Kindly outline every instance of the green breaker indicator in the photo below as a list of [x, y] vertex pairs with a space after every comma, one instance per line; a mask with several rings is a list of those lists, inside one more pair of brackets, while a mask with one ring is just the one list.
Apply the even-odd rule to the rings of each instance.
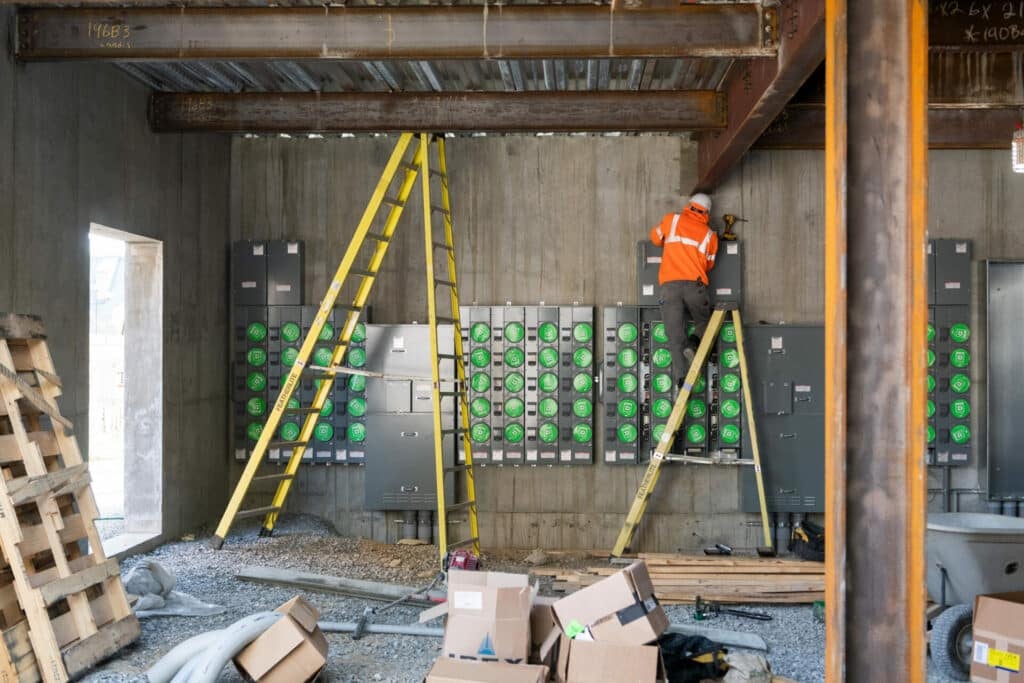
[[248, 399], [246, 403], [246, 411], [250, 416], [257, 417], [264, 415], [266, 411], [266, 402], [264, 399], [257, 397]]
[[301, 332], [300, 326], [294, 322], [285, 322], [280, 329], [281, 339], [288, 343], [294, 343], [300, 338]]
[[520, 398], [509, 398], [504, 405], [504, 412], [508, 417], [517, 418], [521, 417], [525, 411], [525, 404]]
[[737, 444], [740, 439], [740, 430], [738, 426], [730, 424], [721, 427], [720, 433], [720, 437], [723, 443], [731, 445]]
[[589, 399], [581, 398], [574, 401], [572, 405], [573, 414], [580, 418], [587, 418], [593, 413], [593, 407], [592, 403]]
[[936, 407], [933, 400], [929, 399], [927, 402], [927, 416], [929, 419], [933, 417], [936, 411]]
[[512, 423], [505, 426], [504, 433], [505, 440], [510, 443], [519, 443], [525, 438], [525, 428], [519, 423]]
[[955, 418], [960, 419], [964, 419], [970, 416], [971, 412], [970, 402], [965, 399], [954, 399], [950, 405], [950, 414]]
[[666, 428], [666, 424], [657, 424], [652, 430], [652, 437], [655, 443], [660, 442]]
[[514, 347], [505, 351], [504, 356], [504, 362], [508, 367], [517, 368], [522, 366], [525, 361], [525, 354], [521, 348]]
[[320, 412], [320, 416], [325, 417], [329, 417], [333, 414], [334, 410], [334, 404], [333, 399], [327, 398]]
[[928, 323], [927, 330], [927, 342], [931, 343], [935, 340], [936, 331], [934, 326], [932, 323]]
[[513, 372], [505, 376], [504, 382], [504, 386], [506, 390], [512, 393], [517, 393], [523, 390], [525, 383], [524, 377], [521, 373]]
[[631, 343], [635, 342], [638, 336], [638, 330], [636, 325], [632, 323], [624, 323], [617, 328], [617, 336], [620, 341], [624, 343]]
[[558, 386], [558, 378], [556, 374], [550, 372], [544, 373], [538, 378], [538, 387], [542, 392], [551, 393], [557, 390]]
[[477, 443], [485, 443], [489, 441], [491, 436], [491, 431], [489, 425], [482, 423], [476, 423], [471, 428], [470, 435], [472, 440]]
[[548, 368], [552, 368], [558, 365], [559, 353], [553, 348], [547, 347], [540, 350], [538, 356], [538, 361], [541, 367]]
[[486, 343], [490, 338], [490, 328], [487, 324], [480, 322], [473, 324], [470, 330], [470, 336], [473, 341], [479, 343]]
[[366, 327], [364, 323], [360, 322], [356, 324], [356, 325], [351, 336], [351, 341], [355, 343], [363, 343], [366, 339]]
[[483, 372], [477, 372], [472, 375], [470, 382], [472, 390], [479, 393], [487, 392], [490, 388], [491, 384], [491, 380], [490, 376]]
[[721, 407], [720, 409], [722, 416], [728, 419], [733, 419], [739, 416], [741, 410], [740, 403], [734, 399], [727, 399], [721, 403]]
[[581, 393], [587, 393], [591, 391], [593, 384], [593, 380], [591, 376], [585, 373], [577, 373], [574, 377], [572, 382], [574, 391]]
[[263, 424], [256, 422], [251, 422], [247, 425], [246, 432], [247, 438], [252, 441], [257, 441], [261, 436], [263, 429]]
[[693, 419], [702, 419], [706, 414], [707, 410], [706, 403], [701, 399], [690, 399], [687, 404], [687, 415]]
[[334, 427], [328, 423], [319, 423], [314, 427], [314, 431], [313, 433], [314, 439], [322, 443], [331, 441], [334, 437]]
[[702, 425], [697, 424], [693, 424], [688, 426], [685, 433], [687, 442], [691, 444], [699, 445], [704, 443], [707, 435], [706, 430]]
[[670, 352], [666, 349], [661, 348], [655, 351], [652, 356], [652, 362], [656, 368], [663, 369], [669, 367], [671, 364], [672, 360]]
[[346, 363], [353, 368], [360, 368], [364, 366], [366, 362], [366, 353], [364, 349], [360, 348], [353, 348], [348, 351]]
[[538, 329], [538, 337], [543, 343], [552, 343], [558, 340], [558, 329], [556, 325], [550, 322], [543, 322]]
[[671, 413], [673, 406], [669, 400], [661, 398], [663, 399], [657, 399], [653, 402], [651, 410], [655, 417], [663, 419], [667, 418]]
[[739, 355], [736, 349], [731, 348], [723, 351], [720, 356], [720, 360], [723, 366], [730, 369], [738, 368], [739, 364]]
[[556, 442], [558, 440], [559, 434], [558, 427], [552, 422], [545, 422], [538, 428], [538, 437], [542, 443], [549, 444]]
[[582, 344], [589, 343], [593, 337], [593, 326], [589, 323], [584, 322], [582, 323], [577, 323], [573, 328], [573, 339], [577, 342]]
[[576, 367], [581, 368], [589, 367], [592, 363], [593, 359], [593, 354], [588, 348], [580, 348], [573, 352], [573, 362]]
[[971, 358], [969, 351], [963, 348], [955, 348], [950, 354], [950, 365], [959, 369], [967, 368], [970, 364]]
[[267, 328], [265, 324], [260, 322], [250, 322], [246, 328], [246, 337], [251, 342], [258, 343], [264, 341], [267, 337]]
[[637, 404], [635, 400], [631, 399], [626, 399], [619, 402], [617, 407], [617, 411], [620, 416], [624, 418], [633, 418], [637, 412]]
[[952, 427], [950, 431], [950, 438], [955, 444], [962, 445], [968, 443], [971, 438], [971, 432], [968, 426], [961, 424], [957, 424]]
[[655, 392], [664, 393], [671, 391], [673, 383], [670, 375], [663, 373], [658, 373], [652, 379], [652, 387]]
[[291, 347], [284, 348], [281, 353], [281, 362], [282, 366], [290, 368], [294, 365], [298, 355], [298, 349]]
[[361, 375], [353, 375], [349, 381], [349, 389], [354, 392], [361, 392], [365, 391], [366, 385], [366, 377]]
[[572, 434], [573, 440], [578, 443], [589, 443], [592, 439], [593, 432], [590, 425], [582, 423], [579, 423], [573, 426]]
[[970, 327], [964, 323], [956, 323], [950, 327], [949, 334], [950, 340], [956, 343], [966, 343], [970, 338], [971, 334]]
[[329, 341], [333, 339], [335, 330], [333, 326], [329, 323], [325, 322], [318, 337], [318, 340], [323, 341]]
[[619, 351], [617, 355], [617, 361], [620, 366], [627, 369], [636, 366], [638, 359], [638, 354], [633, 348], [624, 348]]
[[619, 391], [625, 393], [632, 393], [637, 390], [638, 380], [636, 375], [632, 373], [626, 373], [618, 377], [616, 384]]
[[486, 348], [476, 348], [471, 352], [470, 359], [472, 365], [478, 368], [483, 368], [489, 366], [491, 359], [491, 354]]
[[739, 391], [741, 387], [741, 381], [739, 375], [732, 373], [725, 373], [720, 380], [720, 386], [723, 392], [730, 393], [735, 393]]
[[367, 404], [365, 399], [361, 398], [353, 398], [348, 401], [347, 408], [348, 414], [354, 417], [361, 417], [367, 413]]
[[474, 399], [470, 404], [470, 409], [471, 413], [474, 417], [481, 418], [486, 416], [490, 413], [491, 407], [490, 401], [485, 398], [479, 397]]
[[326, 347], [318, 347], [315, 351], [313, 357], [314, 364], [318, 366], [325, 367], [330, 366], [332, 363], [333, 354], [332, 350]]
[[927, 428], [927, 443], [933, 443], [936, 436], [936, 432], [933, 426], [929, 425]]
[[509, 322], [504, 329], [504, 335], [506, 340], [513, 343], [520, 343], [525, 337], [525, 328], [521, 322]]
[[966, 393], [969, 391], [971, 384], [970, 380], [966, 374], [958, 373], [952, 376], [950, 380], [950, 389], [956, 393]]
[[538, 411], [540, 415], [547, 418], [551, 418], [557, 415], [559, 407], [558, 403], [555, 399], [549, 398], [542, 399], [538, 405]]
[[247, 375], [246, 381], [246, 385], [249, 390], [255, 392], [263, 391], [267, 385], [267, 380], [265, 375], [260, 372], [252, 372]]
[[722, 326], [720, 334], [720, 338], [724, 343], [736, 343], [736, 333], [734, 323], [727, 323]]
[[366, 428], [364, 424], [360, 423], [353, 423], [348, 426], [347, 430], [348, 440], [355, 443], [360, 443], [364, 441], [366, 436]]
[[296, 422], [290, 421], [282, 424], [279, 430], [280, 437], [285, 441], [295, 441], [298, 437], [300, 433], [300, 427]]
[[267, 362], [267, 352], [261, 348], [250, 348], [246, 355], [246, 359], [248, 364], [254, 367], [261, 367]]
[[618, 426], [617, 433], [618, 440], [622, 443], [633, 443], [637, 440], [638, 434], [637, 428], [633, 424], [628, 423]]
[[933, 375], [929, 374], [927, 378], [927, 389], [929, 393], [934, 392], [936, 384], [936, 381]]
[[656, 323], [652, 329], [652, 336], [655, 342], [664, 344], [669, 341], [666, 329], [664, 323]]
[[927, 349], [927, 367], [933, 367], [936, 361], [936, 355], [932, 349]]

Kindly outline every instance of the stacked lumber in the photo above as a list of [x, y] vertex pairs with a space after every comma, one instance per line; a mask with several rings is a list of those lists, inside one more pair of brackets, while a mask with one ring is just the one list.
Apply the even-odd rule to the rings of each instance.
[[97, 513], [88, 471], [71, 430], [72, 424], [60, 414], [56, 400], [61, 394], [61, 380], [56, 373], [39, 319], [0, 313], [0, 537], [0, 680], [25, 682], [70, 680], [139, 637], [140, 627], [129, 606], [116, 560], [106, 558], [94, 524]]
[[[682, 604], [693, 603], [698, 595], [704, 600], [725, 603], [808, 603], [824, 599], [824, 564], [791, 559], [727, 556], [697, 556], [651, 553], [641, 553], [637, 557], [645, 561], [658, 598], [663, 604]], [[579, 571], [535, 569], [534, 574], [553, 577], [555, 590], [570, 592], [589, 585], [617, 572], [621, 567], [590, 567]]]

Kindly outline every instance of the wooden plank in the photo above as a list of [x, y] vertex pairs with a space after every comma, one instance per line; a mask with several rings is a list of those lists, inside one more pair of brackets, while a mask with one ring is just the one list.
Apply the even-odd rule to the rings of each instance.
[[130, 615], [105, 626], [93, 635], [66, 648], [63, 653], [65, 665], [70, 676], [76, 676], [115, 653], [135, 640], [140, 636], [140, 625], [135, 615]]
[[28, 621], [23, 620], [3, 631], [3, 646], [0, 651], [6, 654], [2, 670], [10, 677], [1, 679], [6, 683], [16, 681], [20, 683], [37, 683], [41, 679], [29, 637]]
[[[62, 487], [73, 481], [79, 488], [89, 484], [88, 469], [84, 463], [38, 476], [28, 476], [10, 480], [7, 483], [8, 494], [13, 504], [17, 506]], [[62, 493], [55, 493], [52, 495], [62, 495]]]
[[120, 575], [117, 560], [110, 559], [91, 567], [85, 569], [67, 577], [62, 578], [39, 587], [39, 591], [45, 604], [49, 606], [75, 592], [80, 592], [109, 578]]
[[32, 315], [16, 314], [5, 312], [0, 312], [0, 338], [9, 339], [46, 339], [45, 327], [40, 317]]
[[[49, 543], [44, 529], [39, 525], [22, 527], [23, 540], [18, 546], [22, 557], [29, 557], [49, 548]], [[58, 533], [62, 544], [66, 544], [81, 540], [87, 539], [84, 520], [79, 513], [64, 517], [64, 528]]]
[[[0, 465], [6, 465], [22, 461], [23, 457], [19, 447], [17, 437], [12, 434], [7, 435], [0, 435]], [[36, 444], [44, 457], [56, 456], [60, 454], [55, 435], [50, 431], [31, 431], [27, 433], [28, 439]]]

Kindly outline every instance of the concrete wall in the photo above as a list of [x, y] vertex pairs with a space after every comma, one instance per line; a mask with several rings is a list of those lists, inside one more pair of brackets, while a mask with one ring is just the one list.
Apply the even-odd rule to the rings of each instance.
[[[674, 137], [498, 138], [460, 138], [448, 144], [462, 298], [484, 304], [580, 301], [600, 305], [635, 302], [634, 244], [663, 213], [675, 209], [695, 180], [695, 145]], [[394, 138], [304, 140], [235, 138], [232, 153], [232, 238], [289, 237], [307, 240], [307, 289], [312, 303], [322, 294], [390, 150]], [[750, 220], [737, 228], [745, 242], [746, 285], [744, 316], [747, 321], [810, 323], [823, 321], [823, 154], [819, 152], [753, 152], [716, 193], [714, 215], [733, 212]], [[482, 532], [489, 547], [610, 548], [644, 470], [597, 465], [583, 468], [486, 468], [477, 476]], [[931, 223], [933, 236], [973, 238], [976, 257], [1024, 255], [1024, 242], [1012, 220], [1024, 204], [1002, 152], [933, 153]], [[672, 466], [662, 478], [636, 546], [659, 551], [701, 547], [716, 540], [747, 548], [760, 543], [757, 517], [738, 513], [736, 470]], [[330, 517], [342, 533], [394, 540], [397, 531], [393, 516], [362, 512], [362, 471], [358, 468], [303, 468], [290, 506]], [[372, 301], [377, 322], [406, 322], [425, 318], [420, 217], [417, 209], [406, 216]], [[984, 402], [982, 336], [975, 342], [976, 403]], [[976, 467], [957, 472], [954, 484], [973, 488], [978, 478]], [[976, 279], [975, 290], [980, 298], [984, 283]]]
[[[147, 90], [110, 65], [15, 64], [6, 50], [0, 67], [0, 309], [42, 315], [49, 330], [55, 362], [64, 382], [63, 412], [76, 424], [80, 446], [88, 447], [89, 225], [93, 222], [164, 241], [164, 282], [163, 447], [164, 533], [176, 534], [217, 517], [225, 504], [226, 457], [226, 273], [227, 209], [230, 142], [226, 137], [153, 135], [146, 124]], [[0, 25], [7, 29], [14, 11], [1, 10]], [[145, 367], [146, 372], [161, 373], [161, 368]]]

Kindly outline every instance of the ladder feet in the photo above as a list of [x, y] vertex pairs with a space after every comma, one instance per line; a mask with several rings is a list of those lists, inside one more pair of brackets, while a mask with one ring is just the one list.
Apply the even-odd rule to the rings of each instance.
[[273, 529], [265, 526], [261, 526], [258, 536], [261, 537], [270, 537], [273, 533]]
[[224, 538], [215, 535], [210, 538], [208, 543], [209, 547], [214, 550], [220, 550], [223, 546], [224, 542]]

